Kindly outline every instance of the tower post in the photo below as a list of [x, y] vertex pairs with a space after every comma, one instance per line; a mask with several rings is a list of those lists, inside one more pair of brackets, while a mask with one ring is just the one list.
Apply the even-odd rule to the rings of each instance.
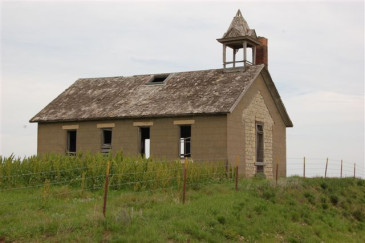
[[223, 44], [223, 67], [226, 68], [226, 44]]

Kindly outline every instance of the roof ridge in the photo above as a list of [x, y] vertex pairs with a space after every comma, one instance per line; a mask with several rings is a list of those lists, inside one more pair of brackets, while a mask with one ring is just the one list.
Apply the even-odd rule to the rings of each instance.
[[[142, 76], [160, 75], [163, 74], [170, 74], [187, 73], [194, 72], [213, 71], [217, 71], [221, 70], [223, 71], [228, 69], [226, 68], [214, 68], [210, 69], [206, 69], [194, 70], [185, 71], [169, 72], [153, 73], [139, 74], [127, 76], [113, 76], [95, 77], [91, 77], [79, 78], [75, 81], [81, 80], [94, 79], [102, 79], [109, 78], [107, 79], [114, 78], [128, 78]], [[244, 69], [244, 67], [235, 67], [235, 69]], [[259, 66], [263, 64], [257, 64], [255, 65], [249, 65], [252, 66]]]
[[[227, 73], [223, 71], [228, 69], [214, 69], [190, 71], [181, 72], [176, 75], [171, 75], [171, 79], [163, 86], [152, 86], [145, 85], [148, 80], [148, 76], [139, 76], [123, 77], [122, 79], [114, 78], [100, 78], [98, 83], [97, 78], [87, 79], [80, 79], [68, 88], [30, 120], [30, 122], [50, 122], [91, 120], [98, 119], [127, 118], [172, 116], [227, 113], [242, 92], [263, 67], [263, 65], [256, 65], [247, 67], [244, 72], [239, 69], [235, 72], [231, 72]], [[96, 80], [90, 82], [87, 80]]]

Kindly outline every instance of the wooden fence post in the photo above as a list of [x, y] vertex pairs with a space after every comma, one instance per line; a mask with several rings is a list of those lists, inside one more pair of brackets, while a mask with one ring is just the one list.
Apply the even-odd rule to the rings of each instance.
[[109, 176], [110, 167], [110, 163], [108, 160], [107, 164], [106, 175], [105, 183], [104, 198], [103, 212], [104, 218], [106, 213], [107, 196], [108, 192]]
[[85, 184], [85, 172], [82, 172], [81, 184], [82, 194], [84, 194]]
[[354, 178], [356, 178], [356, 163], [354, 163]]
[[185, 204], [186, 188], [187, 171], [187, 167], [188, 163], [187, 157], [185, 157], [184, 166], [184, 171], [183, 186], [183, 204]]
[[328, 161], [328, 157], [326, 160], [325, 174], [325, 179], [327, 177], [327, 173]]
[[240, 159], [238, 155], [236, 158], [236, 169], [235, 167], [236, 171], [235, 184], [235, 190], [238, 191], [238, 176], [239, 178], [238, 169], [239, 161]]
[[343, 160], [341, 160], [341, 165], [340, 178], [342, 178], [343, 166]]
[[277, 186], [278, 178], [278, 159], [276, 156], [276, 184]]

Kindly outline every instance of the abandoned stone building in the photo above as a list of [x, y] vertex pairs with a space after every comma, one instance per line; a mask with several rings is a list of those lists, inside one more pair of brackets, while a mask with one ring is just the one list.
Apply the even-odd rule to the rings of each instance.
[[[279, 163], [279, 176], [286, 176], [286, 128], [293, 126], [268, 70], [268, 59], [267, 38], [257, 37], [254, 29], [250, 29], [242, 14], [238, 11], [227, 31], [218, 41], [223, 45], [223, 68], [219, 69], [145, 75], [79, 79], [29, 121], [38, 123], [38, 154], [51, 152], [55, 153], [72, 154], [81, 151], [99, 152], [120, 151], [127, 155], [139, 155], [170, 160], [188, 157], [195, 161], [226, 161], [234, 164], [238, 155], [240, 160], [240, 171], [247, 176], [252, 176], [257, 172], [264, 172], [267, 177], [273, 177], [274, 173], [273, 169], [276, 158]], [[227, 55], [227, 50], [231, 50], [230, 55]], [[227, 56], [233, 57], [228, 60]]]

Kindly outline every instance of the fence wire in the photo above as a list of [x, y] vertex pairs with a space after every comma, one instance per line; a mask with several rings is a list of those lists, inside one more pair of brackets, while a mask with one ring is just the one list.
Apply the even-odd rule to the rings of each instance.
[[[70, 169], [42, 171], [35, 172], [11, 171], [11, 175], [0, 174], [0, 193], [15, 193], [23, 190], [28, 192], [34, 190], [51, 188], [63, 186], [70, 186], [70, 191], [60, 193], [62, 194], [75, 193], [99, 190], [103, 189], [106, 176], [105, 172], [106, 164], [92, 166], [94, 167], [77, 167]], [[109, 187], [111, 190], [134, 191], [148, 191], [163, 190], [169, 188], [175, 188], [179, 190], [182, 188], [183, 172], [183, 166], [179, 166], [174, 168], [149, 170], [145, 171], [123, 171], [118, 170], [118, 166], [112, 164], [109, 176], [110, 183]], [[288, 158], [286, 166], [287, 176], [312, 177], [348, 177], [365, 178], [364, 173], [364, 165], [352, 163], [341, 159], [313, 158], [305, 158], [305, 163], [303, 158]], [[232, 167], [210, 167], [206, 165], [202, 165], [194, 168], [188, 168], [187, 181], [187, 186], [208, 184], [231, 180], [236, 176]], [[0, 198], [0, 205], [9, 204], [15, 204], [25, 202], [20, 200], [2, 202]], [[38, 196], [27, 200], [44, 200]], [[13, 178], [25, 178], [21, 183]], [[42, 176], [37, 180], [31, 176]], [[61, 180], [65, 173], [67, 179]], [[57, 194], [50, 194], [56, 198]], [[75, 177], [69, 179], [70, 175]]]
[[305, 177], [328, 177], [335, 178], [348, 177], [365, 178], [364, 164], [358, 163], [353, 163], [345, 160], [328, 158], [309, 158], [305, 157], [305, 163], [304, 161], [304, 157], [300, 158], [287, 158], [287, 176], [298, 176], [303, 177], [305, 172]]

